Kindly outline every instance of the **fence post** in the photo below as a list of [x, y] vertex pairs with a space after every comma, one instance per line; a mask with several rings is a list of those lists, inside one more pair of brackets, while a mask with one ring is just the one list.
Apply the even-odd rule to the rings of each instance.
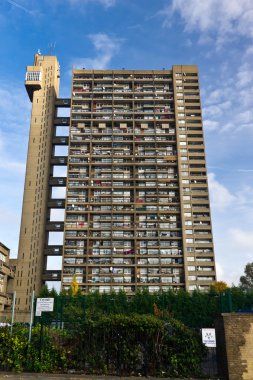
[[10, 330], [12, 336], [12, 334], [13, 327], [15, 312], [16, 296], [16, 292], [15, 290], [13, 294], [12, 309], [11, 323], [11, 327]]
[[29, 334], [28, 340], [29, 344], [31, 340], [32, 328], [33, 321], [34, 307], [34, 291], [33, 289], [31, 300], [31, 304], [30, 308], [31, 308], [30, 320], [29, 329]]

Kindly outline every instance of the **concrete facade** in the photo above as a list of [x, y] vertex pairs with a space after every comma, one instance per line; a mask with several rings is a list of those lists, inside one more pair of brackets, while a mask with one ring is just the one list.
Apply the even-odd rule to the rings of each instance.
[[28, 150], [21, 222], [18, 255], [15, 284], [15, 288], [17, 296], [16, 301], [16, 310], [27, 311], [30, 309], [31, 296], [33, 289], [37, 294], [43, 284], [42, 276], [45, 265], [44, 256], [44, 249], [47, 236], [46, 232], [47, 210], [47, 203], [49, 195], [49, 189], [48, 185], [51, 168], [51, 164], [53, 129], [53, 125], [55, 114], [55, 100], [59, 94], [59, 83], [60, 73], [59, 64], [55, 56], [43, 56], [36, 54], [34, 60], [34, 65], [27, 67], [25, 83], [32, 106]]

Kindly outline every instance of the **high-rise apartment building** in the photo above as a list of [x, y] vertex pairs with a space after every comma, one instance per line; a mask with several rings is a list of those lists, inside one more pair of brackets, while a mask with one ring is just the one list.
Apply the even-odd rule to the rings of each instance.
[[[198, 71], [197, 66], [173, 66], [171, 70], [73, 70], [71, 99], [60, 99], [58, 95], [59, 83], [59, 66], [56, 57], [36, 55], [34, 66], [27, 67], [26, 86], [32, 105], [32, 112], [18, 261], [16, 280], [18, 307], [28, 309], [32, 290], [38, 292], [44, 281], [60, 281], [62, 289], [69, 289], [74, 275], [82, 291], [86, 293], [96, 291], [104, 292], [124, 290], [130, 295], [144, 285], [151, 292], [171, 289], [206, 290], [216, 280], [201, 110]], [[65, 221], [50, 221], [52, 209], [65, 209]], [[62, 257], [62, 268], [48, 270], [48, 262], [57, 256]], [[53, 233], [63, 234], [62, 244], [50, 244], [49, 236]], [[55, 177], [55, 168], [62, 165], [67, 166], [67, 177]], [[66, 187], [66, 199], [54, 197], [56, 187]], [[57, 116], [58, 107], [70, 107], [70, 117]], [[57, 146], [68, 146], [68, 156], [56, 156]], [[63, 125], [68, 132], [66, 136], [58, 132]]]
[[4, 245], [4, 244], [0, 242], [0, 317], [6, 310], [10, 309], [11, 304], [12, 300], [12, 295], [10, 290], [14, 280], [13, 281], [15, 274], [13, 267], [10, 262], [9, 255], [10, 257], [10, 252], [9, 248]]

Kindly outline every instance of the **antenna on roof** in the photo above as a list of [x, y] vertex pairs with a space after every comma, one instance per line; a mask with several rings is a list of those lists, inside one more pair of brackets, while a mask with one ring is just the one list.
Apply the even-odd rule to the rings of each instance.
[[48, 44], [49, 51], [49, 55], [53, 55], [53, 52], [55, 48], [56, 43], [54, 42], [53, 44], [52, 42]]

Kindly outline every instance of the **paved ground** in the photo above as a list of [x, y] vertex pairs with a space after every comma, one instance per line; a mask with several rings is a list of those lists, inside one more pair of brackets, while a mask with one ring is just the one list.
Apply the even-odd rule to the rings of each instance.
[[[69, 375], [61, 374], [54, 375], [50, 374], [39, 374], [29, 373], [15, 374], [4, 372], [0, 372], [0, 380], [55, 380], [108, 380], [136, 380], [145, 379], [145, 377], [124, 377], [102, 376], [97, 376], [79, 375], [67, 374]], [[150, 377], [147, 378], [150, 380], [158, 380], [158, 378]], [[189, 378], [186, 380], [199, 380], [201, 379], [197, 379]], [[169, 380], [178, 380], [174, 378], [173, 378], [169, 378]]]

